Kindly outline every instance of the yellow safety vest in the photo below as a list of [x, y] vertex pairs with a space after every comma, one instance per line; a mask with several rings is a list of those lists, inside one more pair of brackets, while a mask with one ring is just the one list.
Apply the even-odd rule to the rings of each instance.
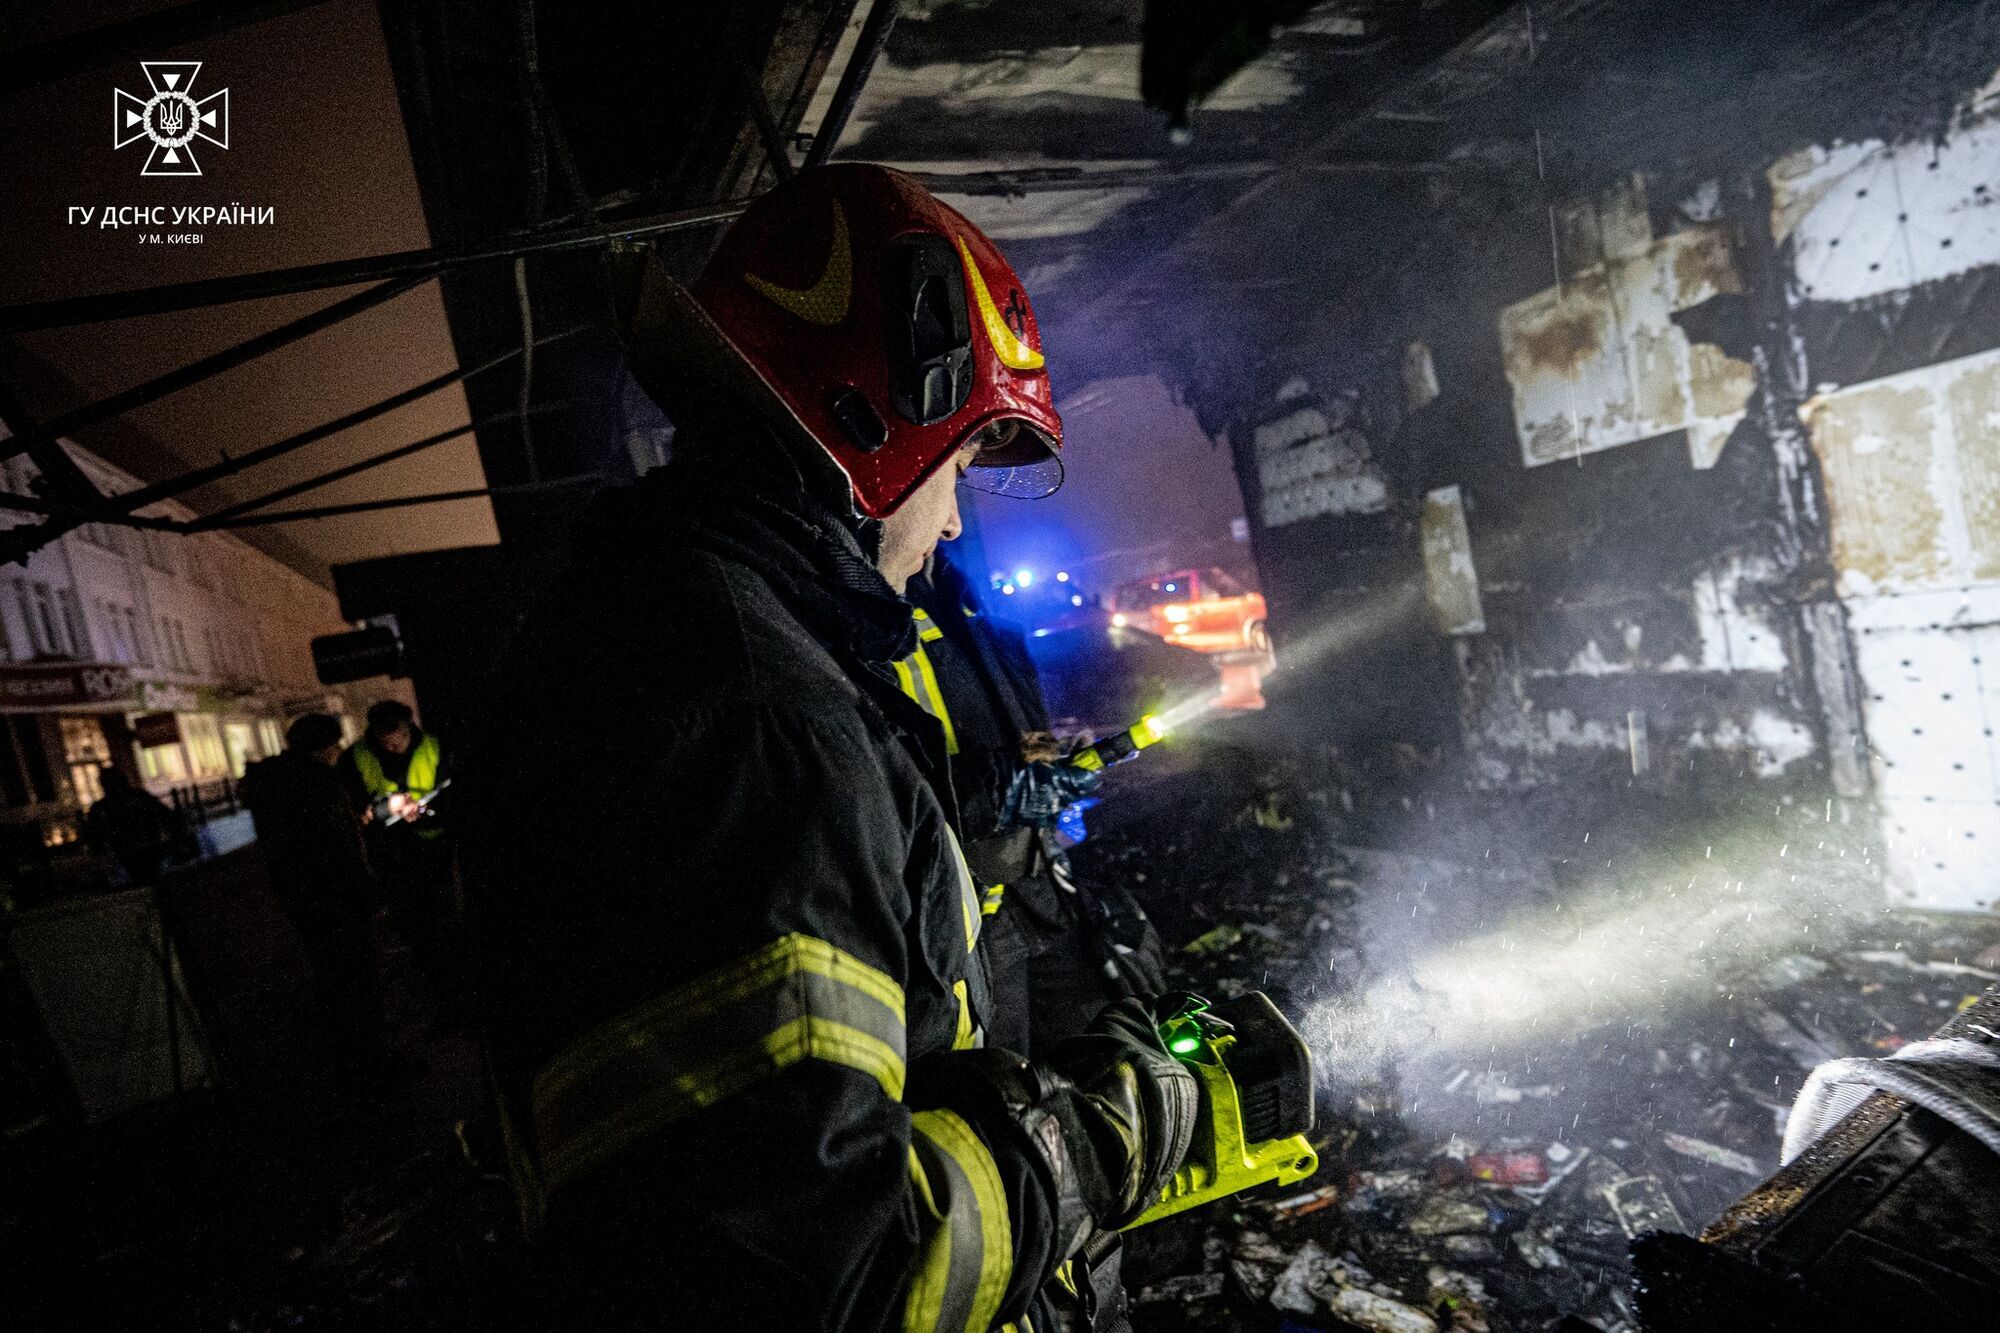
[[372, 801], [404, 791], [421, 799], [435, 789], [441, 761], [441, 749], [436, 736], [425, 734], [411, 752], [404, 782], [400, 784], [389, 778], [372, 747], [364, 741], [355, 745], [352, 751], [357, 769]]

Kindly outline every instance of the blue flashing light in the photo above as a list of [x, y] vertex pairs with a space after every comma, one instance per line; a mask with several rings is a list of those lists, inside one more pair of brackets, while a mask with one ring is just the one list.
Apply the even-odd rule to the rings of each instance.
[[1015, 583], [1022, 588], [1031, 586], [1034, 579], [1033, 570], [1025, 567], [1015, 571]]
[[1177, 591], [1177, 584], [1172, 582], [1164, 584], [1164, 591], [1169, 592], [1173, 592]]
[[1074, 607], [1079, 607], [1083, 605], [1084, 598], [1079, 594], [1071, 594], [1070, 603]]
[[1057, 829], [1064, 841], [1072, 845], [1084, 842], [1088, 836], [1085, 818], [1086, 812], [1101, 803], [1101, 798], [1088, 797], [1064, 807], [1057, 815]]
[[1058, 582], [1067, 583], [1070, 579], [1070, 574], [1066, 571], [1058, 571], [1056, 578]]
[[1013, 595], [1016, 591], [1016, 586], [1012, 583], [1004, 583], [1000, 589], [1003, 595]]

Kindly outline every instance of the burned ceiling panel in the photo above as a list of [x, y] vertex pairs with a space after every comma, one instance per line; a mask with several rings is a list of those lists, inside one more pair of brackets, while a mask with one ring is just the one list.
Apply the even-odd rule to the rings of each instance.
[[1898, 141], [1935, 137], [1947, 129], [1967, 91], [1983, 84], [2000, 64], [2000, 7], [1991, 0], [1909, 3], [1892, 0], [1800, 0], [1780, 5], [1748, 5], [1726, 0], [1640, 0], [1634, 3], [1580, 5], [1565, 22], [1541, 29], [1532, 65], [1523, 67], [1485, 114], [1541, 133], [1548, 168], [1565, 188], [1590, 188], [1633, 169], [1679, 176], [1713, 174], [1749, 158], [1774, 159], [1812, 144], [1880, 138]]
[[1184, 292], [1198, 306], [1204, 291], [1252, 279], [1265, 289], [1293, 280], [1264, 244], [1270, 233], [1252, 218], [1204, 232], [1252, 196], [1322, 215], [1337, 210], [1352, 181], [1385, 176], [1403, 183], [1450, 167], [1436, 155], [1448, 148], [1421, 117], [1382, 117], [1350, 150], [1328, 139], [1509, 7], [1491, 0], [1453, 0], [1432, 4], [1321, 3], [1203, 101], [1192, 117], [1192, 139], [1175, 143], [1165, 116], [1142, 101], [1140, 62], [1146, 6], [1136, 0], [1090, 5], [1042, 0], [1018, 5], [939, 4], [911, 8], [897, 25], [840, 153], [914, 168], [971, 217], [1003, 239], [1030, 280], [1052, 344], [1084, 359], [1076, 368], [1093, 376], [1161, 360], [1159, 343], [1179, 330], [1152, 320], [1149, 308], [1163, 295], [1176, 325], [1188, 322], [1175, 307]]

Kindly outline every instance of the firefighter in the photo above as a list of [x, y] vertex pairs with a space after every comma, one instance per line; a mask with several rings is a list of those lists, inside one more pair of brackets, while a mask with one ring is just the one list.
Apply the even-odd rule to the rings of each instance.
[[942, 553], [909, 586], [919, 638], [913, 653], [895, 665], [899, 686], [940, 721], [945, 737], [970, 867], [982, 892], [982, 949], [995, 999], [991, 1036], [998, 1044], [1027, 1055], [1081, 1029], [1106, 1003], [1125, 996], [1157, 993], [1165, 988], [1160, 941], [1140, 906], [1121, 890], [1080, 887], [1050, 827], [1053, 813], [1094, 789], [1098, 775], [1065, 765], [1050, 726], [1037, 672], [1018, 631], [981, 613], [968, 581]]
[[758, 201], [730, 230], [691, 289], [643, 254], [614, 255], [612, 278], [635, 376], [674, 416], [674, 460], [600, 502], [580, 531], [574, 563], [505, 655], [467, 753], [471, 871], [484, 966], [488, 1052], [517, 1192], [535, 1244], [529, 1318], [560, 1327], [1054, 1329], [1045, 1285], [1091, 1286], [1077, 1259], [1154, 1200], [1186, 1152], [1200, 1100], [1192, 1077], [1162, 1047], [1153, 1006], [1126, 1000], [1034, 1063], [983, 1041], [990, 1006], [976, 948], [981, 906], [962, 855], [941, 727], [896, 688], [892, 667], [914, 641], [903, 585], [957, 528], [956, 482], [1045, 494], [1059, 479], [1059, 431], [1034, 318], [1017, 278], [986, 237], [904, 174], [843, 163], [799, 174]]

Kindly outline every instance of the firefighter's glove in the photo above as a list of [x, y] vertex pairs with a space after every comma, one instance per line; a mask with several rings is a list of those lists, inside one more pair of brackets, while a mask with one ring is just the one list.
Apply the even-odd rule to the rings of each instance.
[[1077, 1165], [1080, 1189], [1100, 1229], [1114, 1229], [1128, 1223], [1155, 1203], [1188, 1154], [1200, 1109], [1199, 1085], [1191, 1072], [1164, 1047], [1153, 999], [1134, 997], [1112, 1003], [1081, 1034], [1058, 1042], [1036, 1061], [1055, 1077], [1051, 1090]]
[[1064, 808], [1096, 790], [1101, 774], [1065, 764], [1035, 762], [1022, 764], [1012, 775], [1001, 809], [1002, 823], [1032, 827], [1052, 827]]
[[989, 1143], [1010, 1142], [1037, 1165], [1050, 1207], [1052, 1262], [1074, 1255], [1093, 1233], [1122, 1227], [1155, 1202], [1188, 1152], [1201, 1102], [1196, 1079], [1163, 1048], [1151, 1000], [1127, 999], [1108, 1007], [1083, 1035], [1060, 1041], [1046, 1057], [1030, 1062], [1011, 1052], [992, 1048], [937, 1053], [911, 1066], [908, 1101], [914, 1107], [945, 1105], [962, 1114]]

